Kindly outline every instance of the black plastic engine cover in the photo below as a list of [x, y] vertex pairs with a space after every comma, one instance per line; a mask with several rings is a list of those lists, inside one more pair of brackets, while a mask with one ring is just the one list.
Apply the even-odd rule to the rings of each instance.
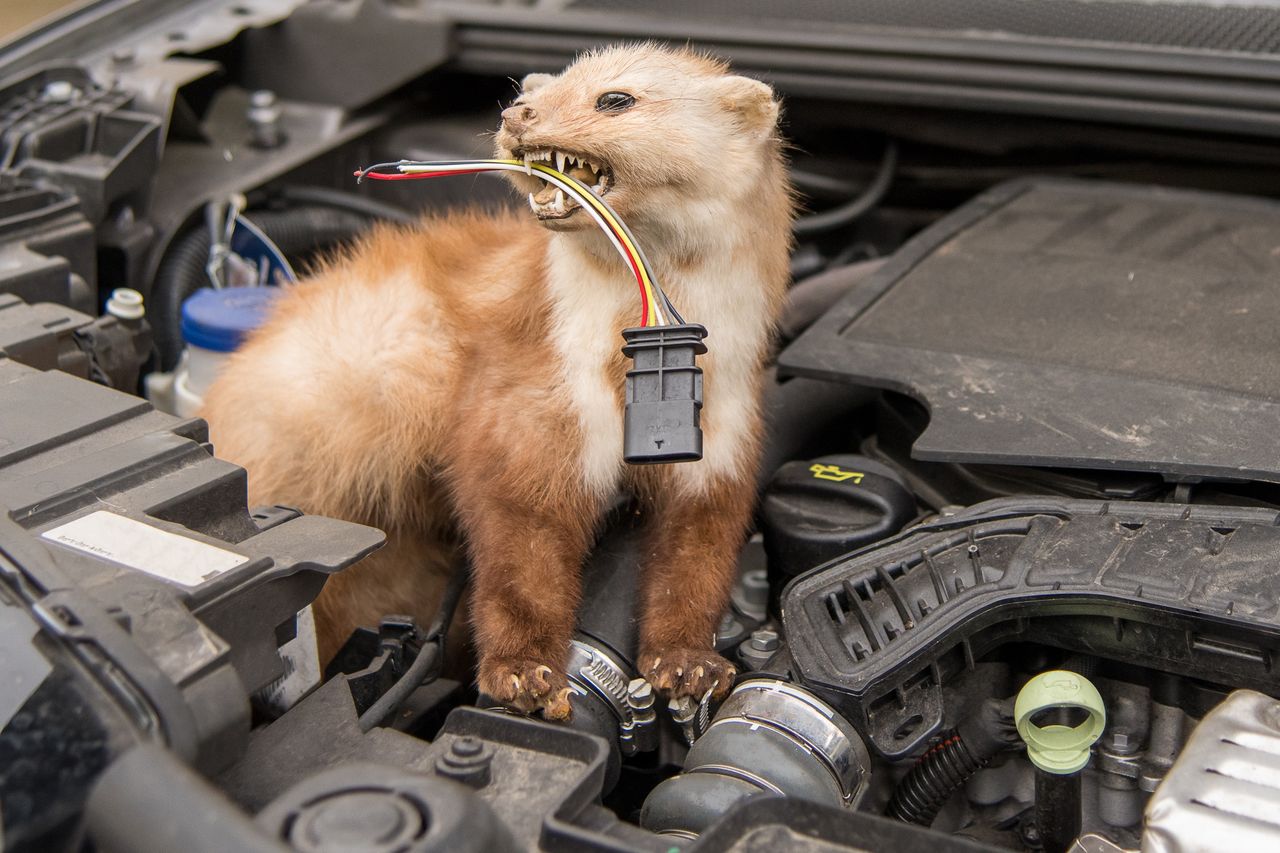
[[1274, 569], [1280, 548], [1280, 513], [1263, 509], [1101, 501], [1008, 499], [980, 503], [959, 515], [918, 526], [886, 542], [798, 578], [782, 594], [782, 620], [799, 679], [849, 717], [875, 749], [889, 759], [907, 756], [946, 724], [941, 688], [994, 648], [1011, 641], [1032, 642], [1175, 673], [1229, 687], [1248, 687], [1280, 695], [1280, 675], [1273, 663], [1280, 650], [1280, 582]]
[[936, 461], [1156, 472], [1170, 479], [1218, 478], [1280, 481], [1280, 449], [1273, 436], [1280, 419], [1280, 340], [1273, 323], [1280, 314], [1279, 259], [1280, 203], [1240, 196], [1083, 181], [1027, 179], [998, 186], [943, 219], [909, 242], [780, 355], [781, 372], [902, 391], [927, 404], [930, 423], [912, 449], [913, 458]]

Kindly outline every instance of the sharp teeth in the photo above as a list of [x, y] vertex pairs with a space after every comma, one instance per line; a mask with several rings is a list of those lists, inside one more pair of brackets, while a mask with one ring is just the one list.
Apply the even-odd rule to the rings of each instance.
[[[531, 176], [532, 174], [531, 159], [530, 155], [527, 151], [523, 157], [526, 174]], [[532, 201], [532, 194], [530, 194], [530, 198]]]
[[538, 206], [534, 198], [534, 195], [531, 191], [528, 195], [528, 201], [531, 208], [535, 213], [538, 211]]
[[555, 197], [554, 206], [557, 213], [563, 214], [565, 211], [565, 199], [563, 191], [559, 189], [557, 189]]
[[562, 152], [556, 150], [555, 154], [556, 170], [563, 172], [565, 168], [566, 155]]

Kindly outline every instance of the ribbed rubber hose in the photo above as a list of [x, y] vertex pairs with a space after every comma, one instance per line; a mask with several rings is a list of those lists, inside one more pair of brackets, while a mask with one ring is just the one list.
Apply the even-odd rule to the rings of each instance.
[[941, 741], [922, 756], [896, 787], [887, 809], [888, 815], [904, 822], [929, 826], [950, 797], [975, 773], [989, 762], [990, 758], [978, 759], [970, 751], [958, 733], [951, 729]]
[[[183, 302], [198, 289], [208, 284], [206, 270], [210, 241], [207, 229], [201, 223], [177, 237], [169, 246], [158, 269], [147, 306], [148, 317], [153, 329], [155, 342], [160, 354], [160, 370], [171, 370], [176, 364], [183, 348], [181, 333], [181, 309]], [[328, 206], [316, 206], [277, 211], [267, 210], [250, 212], [250, 217], [286, 256], [296, 256], [352, 239], [375, 222], [370, 216]]]

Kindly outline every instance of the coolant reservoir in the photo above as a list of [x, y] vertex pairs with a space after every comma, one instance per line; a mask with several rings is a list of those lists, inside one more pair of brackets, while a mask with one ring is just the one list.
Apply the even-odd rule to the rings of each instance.
[[229, 356], [265, 318], [273, 302], [282, 293], [277, 286], [255, 286], [257, 287], [202, 288], [183, 303], [181, 329], [183, 338], [187, 345], [174, 375], [173, 392], [173, 413], [185, 417], [193, 416], [199, 408], [204, 394]]

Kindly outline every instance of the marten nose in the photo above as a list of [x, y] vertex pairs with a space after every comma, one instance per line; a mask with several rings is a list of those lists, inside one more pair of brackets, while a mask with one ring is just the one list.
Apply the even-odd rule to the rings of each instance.
[[537, 113], [532, 107], [525, 105], [514, 105], [504, 110], [501, 115], [503, 123], [509, 132], [518, 136], [522, 134], [537, 117]]

